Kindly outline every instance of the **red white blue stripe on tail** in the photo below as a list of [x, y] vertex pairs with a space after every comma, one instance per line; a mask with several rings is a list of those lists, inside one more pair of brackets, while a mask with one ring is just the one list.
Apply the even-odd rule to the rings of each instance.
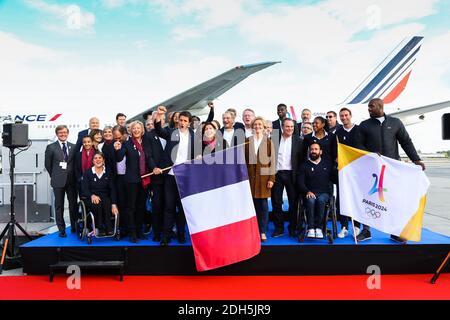
[[393, 102], [398, 98], [405, 88], [410, 76], [414, 62], [416, 61], [417, 55], [422, 45], [423, 37], [415, 36], [405, 40], [397, 46], [391, 54], [369, 75], [349, 97], [345, 100], [344, 104], [367, 104], [372, 98], [382, 98], [386, 104]]

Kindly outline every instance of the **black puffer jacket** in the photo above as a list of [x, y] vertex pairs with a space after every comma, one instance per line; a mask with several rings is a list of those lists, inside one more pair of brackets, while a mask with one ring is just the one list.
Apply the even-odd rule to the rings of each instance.
[[385, 115], [385, 119], [381, 125], [380, 121], [374, 118], [370, 118], [362, 122], [359, 127], [359, 131], [356, 137], [356, 147], [367, 151], [380, 153], [381, 155], [398, 160], [400, 159], [398, 148], [398, 142], [412, 162], [420, 160], [415, 148], [403, 124], [400, 119], [388, 116]]

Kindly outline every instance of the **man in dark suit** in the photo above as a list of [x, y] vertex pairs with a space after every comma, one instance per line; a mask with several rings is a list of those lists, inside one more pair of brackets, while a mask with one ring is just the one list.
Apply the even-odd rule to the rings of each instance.
[[286, 118], [283, 122], [283, 133], [279, 143], [275, 143], [276, 154], [276, 174], [274, 186], [271, 191], [272, 208], [275, 230], [271, 237], [281, 237], [284, 233], [284, 222], [282, 208], [283, 199], [282, 199], [284, 187], [288, 195], [289, 209], [289, 223], [288, 230], [290, 236], [295, 237], [298, 225], [297, 221], [298, 209], [298, 193], [296, 187], [296, 182], [297, 172], [304, 153], [303, 148], [303, 141], [299, 136], [294, 134], [294, 128], [297, 126], [294, 120]]
[[[284, 104], [279, 104], [277, 107], [277, 112], [279, 119], [272, 121], [272, 137], [277, 137], [278, 135], [278, 140], [280, 140], [282, 135], [283, 121], [283, 120], [287, 118], [287, 106]], [[295, 125], [294, 130], [294, 135], [299, 136], [299, 130], [297, 125]]]
[[[149, 170], [155, 174], [151, 178], [152, 200], [152, 217], [153, 241], [160, 243], [164, 225], [164, 220], [163, 216], [164, 210], [164, 176], [160, 170], [164, 168], [164, 163], [167, 163], [164, 151], [167, 141], [157, 135], [154, 129], [145, 133], [144, 137], [147, 141], [149, 147], [148, 166]], [[163, 128], [164, 126], [164, 117], [160, 117], [160, 123]], [[156, 112], [152, 116], [153, 123], [156, 121]]]
[[[178, 127], [177, 129], [167, 127], [162, 128], [160, 120], [167, 111], [165, 107], [159, 106], [155, 120], [155, 132], [161, 138], [165, 139], [167, 143], [164, 151], [165, 155], [164, 159], [161, 163], [163, 168], [165, 168], [191, 160], [200, 155], [202, 150], [200, 140], [196, 146], [195, 134], [193, 130], [189, 128], [191, 117], [190, 113], [186, 111], [180, 112], [179, 116]], [[179, 243], [186, 243], [185, 235], [186, 221], [174, 175], [172, 169], [164, 176], [164, 193], [165, 197], [164, 204], [164, 230], [162, 239], [160, 245], [167, 246], [170, 240], [171, 229], [176, 220], [178, 240]], [[155, 174], [162, 174], [161, 168], [154, 168]]]
[[89, 119], [89, 128], [81, 131], [78, 134], [77, 142], [76, 142], [75, 146], [75, 150], [79, 151], [80, 150], [82, 145], [82, 141], [84, 137], [89, 135], [91, 130], [100, 128], [100, 122], [98, 118], [96, 117], [91, 117], [93, 118]]
[[74, 144], [67, 142], [67, 138], [69, 133], [67, 126], [63, 125], [56, 126], [55, 132], [58, 139], [59, 140], [47, 146], [45, 153], [45, 167], [49, 174], [51, 179], [51, 185], [53, 189], [55, 200], [55, 215], [60, 237], [66, 237], [65, 229], [66, 227], [64, 219], [64, 198], [66, 193], [69, 203], [69, 208], [71, 227], [71, 232], [75, 232], [77, 203], [77, 197], [76, 184], [73, 167], [76, 150]]

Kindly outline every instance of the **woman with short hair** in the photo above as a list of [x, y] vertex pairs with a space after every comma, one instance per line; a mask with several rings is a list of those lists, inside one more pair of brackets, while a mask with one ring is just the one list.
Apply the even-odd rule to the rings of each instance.
[[146, 239], [142, 229], [145, 211], [145, 206], [147, 195], [146, 190], [150, 183], [150, 178], [141, 179], [141, 176], [148, 172], [147, 161], [150, 152], [147, 140], [142, 138], [145, 132], [143, 124], [139, 121], [135, 121], [130, 124], [130, 138], [124, 142], [115, 141], [114, 145], [116, 156], [116, 161], [120, 162], [126, 156], [126, 167], [124, 179], [127, 190], [127, 204], [126, 215], [127, 223], [130, 233], [130, 241], [134, 243], [139, 239]]
[[253, 136], [246, 138], [245, 149], [245, 155], [247, 166], [250, 185], [257, 217], [261, 240], [264, 243], [267, 239], [266, 235], [268, 223], [268, 199], [271, 195], [271, 190], [275, 181], [275, 169], [276, 165], [274, 145], [267, 135], [266, 128], [267, 130], [266, 121], [261, 117], [256, 117], [253, 121], [251, 125], [253, 129]]

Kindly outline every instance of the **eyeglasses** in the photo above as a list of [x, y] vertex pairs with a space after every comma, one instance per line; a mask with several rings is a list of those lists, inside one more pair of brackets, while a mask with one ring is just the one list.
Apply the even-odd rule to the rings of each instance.
[[332, 118], [334, 118], [334, 116], [326, 116], [327, 119]]

